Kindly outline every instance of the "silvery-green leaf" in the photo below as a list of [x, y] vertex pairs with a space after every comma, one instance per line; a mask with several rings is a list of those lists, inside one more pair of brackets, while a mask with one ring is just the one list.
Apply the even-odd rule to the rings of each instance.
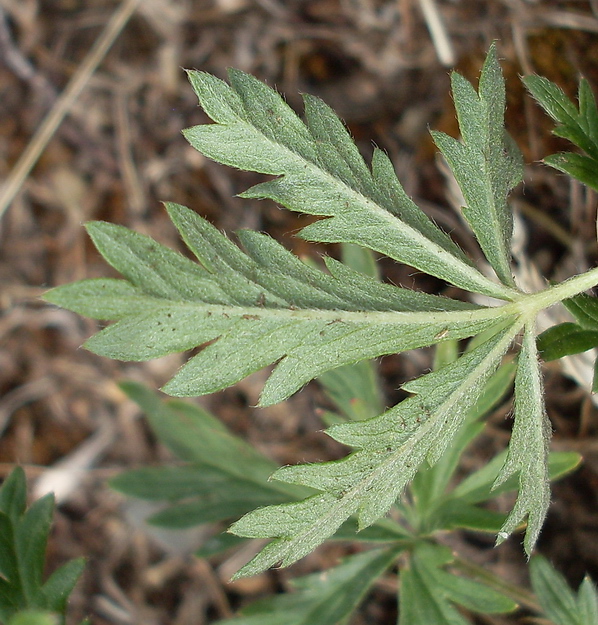
[[191, 145], [210, 158], [227, 165], [278, 177], [257, 185], [243, 193], [242, 197], [269, 198], [292, 210], [327, 217], [302, 229], [302, 236], [314, 241], [355, 243], [379, 252], [467, 290], [507, 299], [513, 298], [512, 284], [500, 285], [484, 277], [471, 263], [454, 242], [431, 221], [405, 194], [387, 157], [379, 150], [375, 151], [371, 171], [365, 164], [345, 127], [327, 105], [313, 96], [304, 97], [306, 125], [277, 93], [253, 77], [237, 70], [229, 70], [230, 85], [206, 73], [191, 71], [189, 78], [202, 106], [214, 123], [192, 127], [184, 133]]
[[323, 492], [302, 501], [260, 508], [244, 516], [231, 527], [231, 532], [244, 537], [274, 539], [255, 558], [239, 571], [238, 576], [255, 574], [277, 563], [287, 566], [304, 556], [333, 534], [350, 515], [357, 514], [360, 528], [367, 527], [387, 512], [424, 461], [438, 459], [483, 391], [485, 383], [496, 369], [519, 328], [515, 325], [496, 335], [455, 362], [405, 385], [414, 395], [381, 415], [372, 419], [333, 426], [326, 432], [336, 440], [357, 449], [343, 460], [324, 463], [283, 467], [274, 473], [273, 478], [318, 489]]
[[100, 252], [127, 280], [87, 280], [51, 290], [46, 297], [49, 301], [85, 314], [118, 320], [88, 340], [85, 346], [98, 354], [122, 360], [145, 360], [205, 345], [164, 388], [171, 395], [190, 396], [217, 391], [270, 364], [278, 362], [263, 392], [261, 403], [265, 405], [283, 400], [318, 375], [342, 365], [436, 343], [440, 340], [467, 338], [495, 324], [497, 310], [480, 308], [470, 304], [384, 284], [330, 258], [325, 262], [330, 274], [308, 266], [268, 236], [246, 230], [239, 233], [244, 252], [206, 221], [182, 206], [169, 204], [169, 213], [184, 239], [199, 261], [195, 262], [145, 236], [115, 225], [95, 221], [87, 227]]
[[540, 367], [533, 328], [528, 324], [525, 328], [515, 381], [515, 419], [507, 458], [495, 481], [495, 487], [499, 486], [515, 473], [519, 475], [519, 491], [516, 503], [500, 532], [496, 543], [501, 544], [527, 517], [527, 528], [524, 543], [526, 552], [530, 554], [536, 542], [546, 515], [550, 500], [548, 461], [549, 443], [551, 435], [551, 427], [544, 408], [542, 383]]
[[511, 257], [510, 247], [513, 225], [511, 210], [507, 203], [507, 195], [522, 179], [523, 168], [521, 155], [517, 147], [504, 130], [505, 88], [503, 80], [494, 44], [490, 49], [481, 73], [478, 94], [469, 82], [457, 73], [452, 74], [452, 89], [462, 138], [461, 142], [443, 133], [432, 132], [434, 140], [446, 159], [465, 198], [463, 213], [489, 262], [503, 283], [510, 286], [514, 284], [510, 263]]

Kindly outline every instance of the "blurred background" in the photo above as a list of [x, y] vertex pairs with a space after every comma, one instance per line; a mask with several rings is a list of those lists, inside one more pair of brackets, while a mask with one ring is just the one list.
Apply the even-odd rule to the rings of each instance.
[[[106, 487], [105, 480], [125, 469], [168, 460], [168, 455], [154, 440], [136, 409], [117, 388], [118, 380], [135, 379], [155, 388], [163, 384], [183, 361], [178, 355], [143, 364], [115, 363], [78, 349], [97, 324], [43, 303], [39, 298], [46, 288], [86, 277], [112, 275], [89, 243], [82, 224], [95, 218], [123, 224], [180, 250], [180, 244], [160, 201], [184, 203], [227, 232], [246, 227], [269, 232], [300, 256], [338, 255], [336, 247], [311, 246], [292, 235], [308, 220], [269, 203], [233, 197], [261, 178], [211, 163], [188, 146], [180, 130], [205, 121], [182, 68], [201, 69], [225, 78], [227, 66], [240, 68], [276, 87], [299, 112], [301, 91], [321, 96], [344, 119], [367, 159], [374, 144], [389, 152], [405, 189], [434, 219], [467, 246], [452, 193], [427, 132], [429, 127], [457, 133], [449, 88], [449, 70], [453, 66], [475, 83], [488, 45], [497, 39], [508, 88], [507, 126], [526, 156], [526, 182], [514, 194], [522, 275], [561, 279], [596, 264], [596, 196], [537, 162], [544, 156], [566, 146], [549, 135], [551, 123], [523, 90], [518, 76], [535, 72], [550, 77], [574, 97], [580, 74], [598, 87], [598, 2], [591, 0], [0, 0], [0, 479], [17, 463], [24, 466], [36, 495], [53, 489], [60, 500], [48, 558], [50, 567], [84, 554], [90, 562], [73, 598], [73, 622], [89, 613], [94, 624], [199, 625], [232, 615], [237, 608], [266, 593], [285, 590], [289, 577], [332, 565], [347, 545], [324, 547], [292, 568], [233, 583], [227, 581], [240, 563], [225, 557], [208, 562], [188, 556], [202, 536], [160, 536], [145, 531], [142, 512]], [[586, 463], [577, 473], [553, 488], [553, 505], [539, 547], [577, 585], [586, 571], [598, 578], [598, 447], [595, 406], [587, 392], [557, 365], [546, 366], [548, 409], [555, 431], [554, 448], [581, 451]], [[315, 383], [281, 406], [253, 409], [265, 375], [262, 371], [223, 393], [197, 400], [279, 463], [328, 459], [343, 452], [321, 432], [322, 397]], [[491, 537], [453, 536], [453, 548], [515, 581], [525, 583], [522, 550], [516, 539], [493, 551]], [[391, 403], [400, 384], [429, 367], [430, 353], [419, 351], [406, 356], [383, 358], [381, 366]], [[474, 469], [509, 441], [509, 406], [505, 404], [490, 420], [487, 437], [464, 461], [466, 470]], [[393, 575], [381, 580], [354, 623], [396, 623]], [[416, 276], [381, 258], [385, 278], [412, 287]], [[433, 291], [440, 287], [433, 280], [417, 278], [417, 287]], [[512, 617], [479, 621], [498, 624], [520, 622]], [[580, 361], [577, 377], [588, 373]]]

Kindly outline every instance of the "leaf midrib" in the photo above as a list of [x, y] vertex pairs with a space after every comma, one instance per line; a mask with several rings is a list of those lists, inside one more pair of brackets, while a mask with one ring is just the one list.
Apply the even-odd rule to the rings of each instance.
[[[379, 325], [420, 325], [449, 326], [454, 323], [482, 321], [505, 318], [521, 314], [521, 303], [513, 302], [497, 307], [487, 307], [467, 310], [447, 311], [355, 311], [320, 309], [272, 308], [211, 304], [181, 300], [174, 300], [155, 298], [156, 308], [168, 309], [173, 306], [183, 309], [199, 309], [208, 314], [237, 320], [243, 318], [249, 321], [272, 319], [337, 323]], [[137, 316], [135, 312], [124, 318]]]
[[[369, 197], [348, 185], [340, 178], [330, 172], [323, 165], [304, 156], [284, 144], [274, 140], [248, 121], [242, 120], [239, 123], [250, 128], [261, 136], [264, 141], [286, 152], [288, 161], [295, 161], [295, 172], [287, 173], [281, 171], [278, 175], [283, 176], [287, 175], [294, 176], [301, 175], [297, 172], [308, 171], [317, 178], [324, 178], [333, 186], [342, 189], [343, 195], [347, 195], [360, 205], [364, 205], [369, 210], [388, 224], [392, 230], [396, 230], [398, 222], [403, 230], [407, 230], [412, 238], [432, 255], [441, 258], [445, 267], [452, 266], [459, 275], [469, 281], [484, 293], [501, 299], [512, 300], [516, 291], [508, 286], [493, 281], [483, 275], [474, 267], [464, 262], [411, 226]], [[324, 217], [338, 217], [342, 215], [342, 211], [329, 215], [323, 214]], [[233, 124], [217, 124], [226, 127]], [[462, 285], [456, 284], [462, 288], [468, 289]]]

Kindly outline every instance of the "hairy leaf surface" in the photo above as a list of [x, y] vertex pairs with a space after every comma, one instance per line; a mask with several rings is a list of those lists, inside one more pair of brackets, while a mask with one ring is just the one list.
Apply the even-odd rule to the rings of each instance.
[[231, 531], [241, 536], [257, 538], [275, 538], [238, 575], [254, 574], [279, 562], [286, 566], [307, 554], [336, 531], [342, 522], [352, 514], [357, 514], [360, 528], [366, 527], [385, 514], [425, 460], [437, 461], [460, 427], [466, 415], [483, 391], [484, 384], [496, 369], [518, 329], [510, 328], [501, 332], [455, 362], [409, 383], [403, 388], [415, 394], [378, 417], [362, 422], [351, 422], [330, 427], [327, 433], [340, 442], [359, 449], [345, 459], [328, 463], [283, 467], [272, 476], [276, 479], [320, 489], [323, 493], [299, 502], [265, 507], [252, 512], [233, 524]]
[[95, 353], [122, 360], [145, 360], [206, 345], [163, 389], [173, 396], [193, 396], [217, 391], [268, 365], [278, 362], [263, 392], [260, 404], [267, 405], [283, 400], [319, 374], [344, 364], [432, 344], [442, 339], [466, 338], [495, 324], [495, 312], [462, 302], [383, 284], [332, 259], [327, 259], [328, 274], [310, 267], [267, 236], [245, 230], [238, 235], [246, 251], [242, 251], [206, 221], [182, 206], [169, 204], [168, 211], [199, 263], [192, 261], [146, 237], [119, 226], [95, 221], [87, 226], [93, 240], [105, 259], [126, 278], [127, 282], [105, 279], [84, 281], [54, 289], [45, 296], [49, 301], [96, 318], [118, 320], [84, 344]]
[[525, 328], [515, 381], [515, 419], [507, 458], [504, 465], [496, 479], [495, 486], [499, 486], [515, 473], [519, 475], [519, 492], [515, 506], [501, 529], [497, 540], [499, 544], [527, 517], [528, 524], [524, 543], [527, 553], [531, 552], [542, 527], [550, 501], [548, 456], [551, 428], [543, 403], [543, 388], [536, 344], [533, 328], [528, 324]]
[[459, 185], [466, 202], [463, 213], [487, 258], [504, 284], [514, 285], [510, 262], [511, 258], [510, 247], [513, 225], [512, 212], [507, 203], [507, 195], [522, 179], [523, 170], [521, 153], [504, 129], [505, 88], [494, 44], [488, 54], [480, 78], [478, 95], [470, 83], [454, 71], [451, 78], [454, 99], [462, 137], [462, 142], [440, 132], [432, 133], [435, 142], [448, 162]]
[[375, 149], [371, 171], [365, 164], [345, 127], [325, 103], [313, 96], [304, 96], [306, 125], [277, 93], [253, 77], [237, 70], [229, 70], [230, 85], [206, 73], [189, 71], [190, 81], [204, 110], [215, 124], [191, 127], [184, 133], [191, 145], [213, 160], [241, 169], [278, 176], [273, 180], [259, 184], [243, 193], [243, 197], [270, 198], [291, 210], [327, 217], [302, 229], [301, 236], [314, 241], [357, 243], [465, 289], [507, 299], [512, 299], [512, 290], [486, 279], [471, 263], [455, 243], [422, 212], [405, 193], [387, 156], [381, 150]]
[[[387, 512], [422, 464], [436, 465], [476, 404], [483, 405], [483, 391], [513, 341], [526, 326], [515, 378], [515, 422], [508, 456], [501, 470], [491, 467], [497, 493], [519, 482], [520, 495], [499, 536], [501, 541], [527, 518], [526, 551], [532, 550], [549, 503], [547, 454], [550, 430], [543, 404], [541, 379], [533, 325], [539, 311], [594, 287], [598, 281], [598, 268], [536, 293], [524, 293], [515, 286], [510, 270], [512, 223], [506, 196], [521, 177], [521, 156], [504, 129], [505, 89], [493, 45], [486, 59], [477, 90], [457, 73], [451, 79], [462, 140], [435, 133], [434, 138], [450, 166], [465, 198], [463, 213], [499, 281], [484, 276], [453, 241], [407, 197], [385, 152], [375, 149], [370, 167], [365, 163], [345, 126], [322, 100], [306, 95], [304, 123], [276, 92], [245, 73], [231, 69], [228, 83], [202, 72], [188, 73], [203, 109], [214, 123], [194, 127], [184, 133], [192, 145], [217, 162], [274, 177], [244, 192], [246, 198], [270, 198], [288, 208], [323, 218], [302, 229], [302, 236], [316, 241], [354, 244], [388, 256], [463, 289], [504, 300], [500, 307], [484, 307], [377, 282], [371, 257], [363, 266], [368, 275], [328, 257], [322, 270], [303, 262], [265, 234], [241, 230], [236, 244], [190, 210], [172, 203], [166, 209], [196, 261], [124, 228], [96, 221], [87, 228], [98, 250], [123, 279], [87, 280], [50, 291], [47, 300], [94, 318], [113, 322], [87, 341], [86, 347], [99, 354], [122, 360], [144, 360], [191, 349], [196, 352], [163, 389], [173, 396], [199, 395], [223, 389], [255, 371], [273, 365], [260, 399], [261, 406], [284, 400], [314, 378], [328, 373], [323, 382], [343, 416], [330, 417], [328, 434], [354, 451], [336, 462], [280, 468], [273, 476], [283, 484], [273, 482], [261, 490], [251, 475], [231, 475], [222, 464], [205, 471], [221, 491], [210, 507], [186, 506], [183, 495], [197, 484], [198, 473], [184, 468], [174, 475], [181, 500], [158, 520], [178, 525], [243, 512], [241, 490], [254, 504], [268, 504], [242, 517], [231, 529], [240, 536], [272, 540], [239, 574], [252, 574], [278, 563], [291, 564], [337, 532], [345, 536], [352, 525], [365, 529]], [[378, 403], [374, 373], [360, 361], [451, 341], [438, 360], [443, 366], [403, 386], [413, 396], [375, 417], [358, 403]], [[532, 79], [528, 86], [562, 126], [558, 131], [583, 147], [591, 160], [598, 156], [598, 110], [587, 83], [580, 84], [579, 112], [552, 83]], [[446, 482], [439, 467], [436, 476], [429, 472], [430, 496], [443, 492]], [[194, 455], [193, 444], [185, 442], [182, 428], [169, 439], [184, 454]], [[216, 427], [205, 438], [219, 444], [226, 463], [235, 463]], [[576, 308], [586, 332], [597, 328], [584, 326], [596, 311], [586, 301]], [[147, 474], [131, 474], [129, 487], [141, 489]], [[401, 534], [380, 525], [373, 540]], [[457, 340], [475, 337], [459, 359]], [[262, 479], [272, 463], [254, 458]], [[286, 485], [305, 499], [288, 503]], [[0, 514], [0, 524], [10, 526], [13, 510]], [[487, 491], [489, 473], [470, 497]], [[582, 169], [589, 164], [572, 155], [568, 163]], [[477, 526], [489, 527], [497, 518], [477, 518]], [[448, 455], [443, 463], [449, 472], [457, 459]], [[454, 505], [445, 515], [460, 524]], [[152, 473], [163, 493], [167, 481]], [[10, 559], [0, 567], [10, 570], [16, 566]], [[31, 566], [40, 566], [31, 554]]]

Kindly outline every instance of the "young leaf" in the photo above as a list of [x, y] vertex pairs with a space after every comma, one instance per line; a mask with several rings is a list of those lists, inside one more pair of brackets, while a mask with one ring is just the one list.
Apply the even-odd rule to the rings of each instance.
[[512, 212], [507, 203], [507, 195], [522, 179], [523, 170], [521, 154], [512, 140], [506, 134], [504, 127], [505, 87], [494, 43], [489, 50], [480, 78], [478, 95], [470, 83], [454, 71], [451, 78], [454, 99], [462, 138], [462, 143], [443, 133], [433, 132], [434, 141], [443, 154], [451, 168], [466, 201], [463, 213], [487, 258], [503, 283], [510, 286], [514, 285], [510, 262], [510, 247], [513, 225]]
[[571, 589], [562, 575], [552, 567], [546, 559], [540, 556], [534, 556], [530, 562], [530, 574], [533, 589], [547, 617], [556, 625], [585, 625], [598, 622], [598, 594], [595, 586], [589, 578], [585, 579], [580, 588], [577, 597]]
[[385, 514], [425, 460], [438, 460], [482, 392], [485, 383], [495, 370], [518, 330], [517, 326], [500, 332], [455, 362], [405, 385], [405, 389], [416, 394], [379, 416], [366, 421], [346, 423], [334, 426], [327, 431], [334, 439], [359, 449], [343, 460], [320, 464], [283, 467], [272, 478], [319, 489], [323, 492], [303, 501], [257, 509], [233, 524], [231, 532], [245, 537], [274, 539], [263, 551], [238, 572], [238, 576], [255, 574], [279, 562], [286, 566], [306, 555], [327, 538], [352, 514], [357, 514], [360, 528], [366, 527]]
[[407, 196], [397, 179], [388, 157], [379, 150], [375, 150], [371, 171], [367, 168], [346, 129], [330, 108], [320, 100], [311, 96], [304, 97], [307, 125], [303, 123], [277, 93], [251, 76], [237, 70], [229, 70], [230, 86], [211, 75], [195, 71], [189, 72], [189, 78], [203, 108], [215, 124], [191, 127], [184, 133], [191, 145], [213, 160], [241, 169], [278, 176], [273, 180], [259, 184], [242, 194], [243, 197], [270, 198], [291, 210], [327, 217], [303, 229], [302, 236], [314, 241], [355, 243], [379, 252], [465, 289], [511, 300], [513, 293], [510, 288], [493, 283], [478, 272], [449, 237], [436, 227]]
[[542, 380], [533, 328], [526, 324], [524, 332], [521, 352], [519, 356], [515, 384], [515, 419], [507, 458], [495, 482], [496, 487], [501, 486], [512, 474], [519, 472], [519, 494], [514, 507], [498, 535], [497, 544], [503, 542], [527, 516], [528, 522], [524, 544], [526, 552], [530, 554], [540, 532], [550, 501], [548, 462], [548, 452], [551, 433], [551, 427], [544, 408]]
[[409, 568], [401, 571], [401, 582], [399, 598], [399, 625], [468, 625], [468, 621], [455, 609], [455, 603], [478, 613], [490, 614], [511, 612], [518, 606], [512, 600], [479, 582], [452, 574], [443, 568], [452, 562], [453, 556], [447, 547], [422, 542], [417, 545], [410, 559]]
[[256, 602], [243, 609], [236, 618], [219, 621], [216, 625], [296, 625], [336, 625], [343, 622], [351, 615], [368, 592], [373, 584], [395, 561], [400, 549], [395, 547], [382, 550], [372, 550], [348, 557], [338, 565], [326, 571], [325, 575], [317, 573], [292, 580], [291, 585], [294, 592], [276, 595]]

